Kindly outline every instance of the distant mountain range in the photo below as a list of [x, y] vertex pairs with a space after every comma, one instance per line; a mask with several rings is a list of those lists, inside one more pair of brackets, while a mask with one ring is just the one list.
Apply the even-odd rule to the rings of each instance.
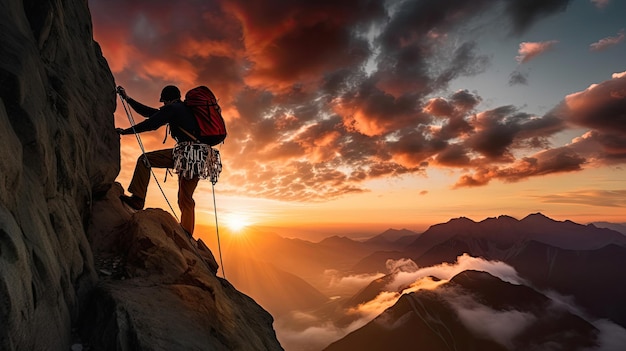
[[[356, 271], [383, 271], [387, 260], [411, 259], [418, 267], [432, 267], [443, 263], [452, 264], [463, 254], [487, 260], [503, 262], [513, 267], [524, 285], [514, 285], [500, 281], [494, 277], [486, 278], [487, 273], [463, 272], [445, 284], [431, 290], [421, 290], [403, 295], [394, 305], [368, 324], [329, 346], [327, 351], [363, 349], [367, 344], [367, 350], [401, 350], [411, 343], [423, 345], [427, 350], [523, 350], [536, 349], [581, 350], [586, 348], [596, 350], [620, 350], [612, 348], [597, 348], [601, 343], [601, 333], [592, 322], [600, 319], [610, 321], [619, 332], [618, 340], [626, 341], [626, 306], [623, 302], [626, 290], [626, 236], [614, 230], [591, 225], [582, 225], [567, 221], [559, 222], [540, 214], [532, 214], [521, 220], [506, 216], [475, 222], [465, 218], [454, 219], [446, 223], [432, 226], [402, 251], [374, 253], [358, 263]], [[486, 330], [476, 330], [476, 325], [494, 323], [499, 317], [493, 317], [494, 311], [519, 313], [518, 318], [528, 322], [516, 332], [503, 340], [495, 331], [485, 340]], [[381, 294], [389, 292], [390, 283], [405, 273], [395, 272], [375, 280], [346, 302], [345, 308], [354, 309]], [[477, 319], [468, 325], [463, 323], [463, 314], [450, 307], [451, 300], [445, 292], [451, 290], [481, 302], [481, 307], [476, 307], [473, 315], [480, 318], [479, 310], [489, 307], [489, 318]], [[571, 304], [576, 314], [554, 308], [563, 304]], [[400, 286], [399, 293], [408, 286]]]
[[395, 249], [402, 248], [412, 242], [420, 235], [410, 230], [404, 229], [399, 230], [393, 229], [389, 229], [384, 232], [365, 241], [366, 244], [371, 245], [377, 245], [383, 247], [387, 249]]
[[[432, 226], [423, 233], [390, 229], [363, 242], [335, 235], [316, 243], [298, 239], [287, 239], [274, 234], [258, 233], [238, 242], [227, 242], [225, 251], [227, 274], [235, 286], [250, 295], [275, 316], [277, 335], [286, 350], [317, 351], [327, 346], [327, 350], [401, 350], [411, 343], [429, 350], [548, 350], [552, 344], [555, 350], [615, 350], [595, 347], [605, 342], [607, 333], [596, 321], [604, 321], [626, 344], [626, 272], [626, 236], [607, 223], [582, 225], [569, 221], [556, 221], [539, 212], [518, 220], [509, 216], [489, 218], [478, 222], [462, 217]], [[520, 281], [511, 282], [489, 273], [468, 269], [450, 277], [438, 276], [435, 267], [455, 267], [461, 256], [508, 268]], [[417, 288], [406, 277], [423, 268], [437, 287]], [[361, 311], [376, 305], [382, 297], [387, 297], [388, 309], [381, 309], [378, 317], [363, 322]], [[473, 308], [459, 308], [469, 303]], [[300, 335], [301, 340], [295, 340], [293, 335]], [[503, 330], [497, 332], [500, 323]]]
[[[580, 250], [596, 249], [611, 244], [626, 246], [626, 235], [611, 229], [599, 228], [592, 224], [583, 225], [568, 221], [559, 222], [549, 218], [540, 213], [535, 213], [520, 220], [507, 216], [500, 216], [496, 218], [488, 218], [480, 222], [476, 222], [464, 217], [454, 219], [442, 224], [433, 225], [402, 250], [389, 253], [376, 252], [362, 260], [353, 267], [354, 272], [370, 272], [375, 271], [384, 272], [386, 268], [385, 263], [386, 259], [410, 258], [416, 260], [428, 251], [441, 244], [454, 238], [461, 241], [465, 240], [468, 245], [472, 243], [477, 244], [481, 238], [483, 244], [489, 244], [483, 250], [489, 250], [489, 257], [496, 259], [503, 259], [507, 254], [506, 249], [511, 248], [524, 242], [535, 241], [563, 249]], [[437, 261], [437, 257], [432, 260]]]
[[614, 230], [623, 234], [626, 235], [626, 223], [620, 223], [600, 222], [593, 222], [592, 224], [600, 228], [607, 228], [613, 230]]

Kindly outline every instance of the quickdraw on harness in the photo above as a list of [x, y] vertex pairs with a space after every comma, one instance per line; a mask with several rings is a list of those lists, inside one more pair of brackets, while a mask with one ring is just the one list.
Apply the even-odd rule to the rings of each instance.
[[[215, 195], [215, 187], [222, 169], [221, 157], [219, 151], [205, 144], [193, 142], [182, 142], [177, 144], [173, 150], [174, 166], [175, 171], [181, 176], [191, 179], [194, 175], [198, 175], [202, 179], [210, 179], [212, 184], [213, 196], [213, 202], [215, 213], [215, 220], [219, 254], [222, 273], [223, 278], [225, 279], [218, 225]], [[142, 158], [146, 166], [150, 171], [173, 215], [182, 227], [179, 219], [158, 180], [149, 162], [141, 139], [135, 128], [136, 124], [132, 115], [131, 109], [120, 93], [120, 100], [125, 111], [142, 152]], [[211, 271], [210, 265], [206, 261], [200, 254], [195, 246], [192, 242], [192, 238], [188, 236], [188, 239], [197, 256], [204, 262], [207, 268]]]
[[185, 178], [190, 179], [197, 176], [201, 179], [210, 179], [212, 184], [216, 184], [222, 169], [222, 165], [219, 151], [205, 144], [192, 142], [180, 142], [173, 148], [174, 169], [176, 173]]

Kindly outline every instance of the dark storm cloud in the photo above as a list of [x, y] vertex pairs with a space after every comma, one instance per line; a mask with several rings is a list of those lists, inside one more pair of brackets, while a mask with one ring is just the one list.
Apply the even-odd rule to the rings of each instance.
[[513, 32], [516, 34], [520, 34], [527, 30], [535, 21], [556, 13], [565, 11], [572, 0], [510, 0], [506, 2], [506, 12], [511, 17], [513, 24]]
[[381, 2], [364, 0], [334, 1], [282, 1], [278, 0], [252, 4], [246, 1], [237, 1], [227, 2], [225, 6], [241, 21], [244, 29], [244, 42], [251, 60], [254, 64], [254, 69], [251, 73], [250, 82], [256, 84], [267, 84], [270, 79], [287, 85], [295, 81], [313, 79], [320, 75], [343, 66], [359, 65], [369, 54], [369, 48], [365, 40], [354, 34], [366, 28], [366, 24], [374, 23], [385, 18], [386, 12]]
[[438, 153], [436, 160], [438, 164], [442, 166], [462, 167], [469, 166], [471, 159], [468, 154], [468, 150], [462, 146], [457, 144], [458, 145], [452, 145], [444, 150]]
[[515, 71], [510, 74], [509, 79], [509, 83], [508, 81], [509, 86], [520, 85], [528, 85], [528, 74], [523, 73], [518, 71]]
[[513, 142], [514, 138], [520, 127], [515, 121], [509, 118], [512, 114], [516, 113], [516, 109], [512, 106], [504, 106], [493, 110], [483, 112], [474, 119], [473, 124], [475, 127], [475, 133], [467, 140], [466, 144], [473, 149], [482, 155], [496, 160], [503, 157], [507, 154], [509, 148]]
[[[482, 71], [488, 62], [487, 58], [476, 53], [474, 42], [462, 43], [451, 52], [436, 58], [436, 62], [430, 62], [439, 53], [445, 37], [449, 32], [482, 11], [493, 1], [485, 0], [471, 2], [455, 0], [445, 1], [402, 1], [376, 42], [380, 47], [376, 77], [378, 84], [382, 89], [395, 95], [410, 91], [423, 96], [441, 88], [445, 88], [450, 81], [458, 76], [475, 74]], [[443, 62], [442, 58], [452, 57], [447, 62]]]
[[483, 72], [489, 64], [489, 60], [487, 56], [481, 55], [476, 52], [476, 44], [473, 42], [466, 42], [460, 46], [455, 50], [453, 58], [448, 68], [445, 69], [434, 81], [433, 87], [437, 88], [442, 87], [446, 87], [450, 81], [461, 76], [473, 76]]
[[390, 151], [405, 164], [413, 166], [419, 165], [435, 155], [439, 152], [445, 149], [448, 145], [446, 141], [434, 139], [429, 140], [424, 133], [417, 131], [412, 131], [401, 136], [398, 141], [388, 143]]
[[404, 94], [398, 97], [381, 90], [373, 84], [365, 83], [359, 87], [357, 91], [345, 94], [341, 99], [341, 113], [344, 117], [346, 124], [351, 126], [361, 133], [370, 136], [385, 134], [408, 127], [413, 127], [428, 122], [429, 118], [420, 113], [420, 102], [419, 97], [412, 94]]
[[450, 29], [486, 9], [488, 5], [496, 2], [491, 0], [478, 0], [469, 2], [462, 0], [453, 0], [433, 1], [428, 0], [424, 1], [406, 1], [401, 3], [394, 16], [382, 34], [379, 40], [385, 52], [393, 52], [409, 43], [414, 43], [428, 47], [431, 39], [439, 34], [444, 34]]
[[571, 125], [591, 129], [588, 133], [574, 140], [570, 147], [574, 149], [580, 154], [584, 154], [597, 165], [621, 163], [626, 159], [626, 107], [626, 72], [613, 74], [612, 79], [591, 86], [586, 90], [569, 95], [546, 116], [557, 118]]
[[545, 150], [531, 156], [525, 157], [512, 163], [508, 166], [502, 167], [493, 166], [477, 167], [473, 174], [466, 174], [461, 177], [455, 185], [456, 188], [463, 187], [482, 186], [487, 184], [493, 179], [497, 179], [506, 182], [517, 182], [531, 177], [582, 170], [582, 166], [588, 161], [585, 158], [579, 155], [574, 151], [567, 147], [562, 147], [553, 149]]
[[614, 74], [612, 79], [596, 84], [581, 92], [569, 95], [565, 99], [562, 103], [551, 112], [561, 118], [571, 123], [604, 132], [611, 133], [618, 133], [626, 137], [626, 72], [619, 74]]
[[511, 158], [510, 152], [512, 147], [544, 145], [539, 140], [544, 139], [564, 129], [563, 121], [552, 116], [538, 117], [521, 112], [513, 106], [503, 106], [498, 108], [482, 112], [476, 115], [471, 122], [474, 127], [474, 133], [466, 140], [466, 145], [482, 155], [495, 161], [502, 161]]
[[466, 90], [459, 90], [452, 95], [450, 99], [452, 101], [456, 108], [466, 113], [475, 108], [479, 104], [482, 99], [478, 96], [473, 94]]

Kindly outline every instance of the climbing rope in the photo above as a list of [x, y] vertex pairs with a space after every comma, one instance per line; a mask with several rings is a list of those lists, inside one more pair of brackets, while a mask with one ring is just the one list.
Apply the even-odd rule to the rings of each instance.
[[174, 210], [158, 180], [154, 172], [146, 155], [145, 149], [143, 145], [142, 141], [139, 135], [135, 129], [135, 122], [130, 108], [127, 104], [125, 100], [120, 96], [121, 101], [130, 123], [134, 134], [141, 149], [143, 157], [143, 161], [148, 168], [149, 168], [151, 173], [155, 180], [155, 181], [159, 188], [169, 207], [177, 221], [181, 222], [180, 221]]
[[218, 223], [216, 206], [215, 193], [215, 184], [213, 181], [212, 184], [213, 202], [215, 214], [215, 221], [217, 237], [218, 245], [218, 249], [220, 261], [220, 265], [222, 270], [222, 274], [225, 279], [226, 277], [225, 278], [224, 268], [222, 262], [222, 253], [220, 247], [221, 247], [220, 240]]
[[[135, 136], [142, 152], [143, 157], [143, 161], [150, 171], [160, 191], [174, 216], [185, 233], [187, 233], [182, 224], [159, 182], [157, 177], [148, 160], [144, 146], [139, 134], [135, 128], [136, 124], [130, 107], [120, 94], [120, 99]], [[213, 199], [218, 246], [218, 250], [220, 259], [220, 265], [223, 278], [226, 279], [222, 258], [221, 246], [220, 241], [216, 206], [215, 193], [215, 187], [219, 174], [221, 171], [221, 159], [218, 151], [211, 148], [210, 156], [212, 161], [218, 160], [218, 164], [212, 164], [209, 171], [212, 185]], [[211, 272], [210, 266], [200, 254], [192, 241], [191, 235], [186, 235], [192, 247], [196, 254], [203, 262], [209, 271]]]

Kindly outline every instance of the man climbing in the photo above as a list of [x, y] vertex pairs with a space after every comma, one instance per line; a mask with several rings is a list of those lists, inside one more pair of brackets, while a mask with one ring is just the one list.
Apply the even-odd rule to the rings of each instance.
[[[188, 143], [196, 141], [188, 131], [195, 131], [199, 128], [191, 109], [182, 102], [180, 90], [176, 86], [168, 85], [162, 89], [160, 101], [164, 104], [159, 110], [145, 105], [133, 99], [127, 95], [123, 87], [118, 87], [117, 92], [135, 111], [148, 119], [128, 129], [116, 128], [118, 134], [123, 135], [155, 130], [164, 125], [169, 124], [172, 137], [179, 143]], [[120, 200], [135, 210], [143, 209], [150, 177], [151, 167], [162, 168], [175, 168], [173, 149], [169, 148], [145, 153], [138, 158], [132, 179], [127, 189], [133, 196], [121, 195]], [[179, 188], [178, 195], [178, 203], [181, 213], [181, 225], [187, 232], [189, 236], [193, 236], [195, 221], [195, 203], [193, 195], [199, 180], [199, 175], [193, 173], [179, 174], [178, 184]]]

